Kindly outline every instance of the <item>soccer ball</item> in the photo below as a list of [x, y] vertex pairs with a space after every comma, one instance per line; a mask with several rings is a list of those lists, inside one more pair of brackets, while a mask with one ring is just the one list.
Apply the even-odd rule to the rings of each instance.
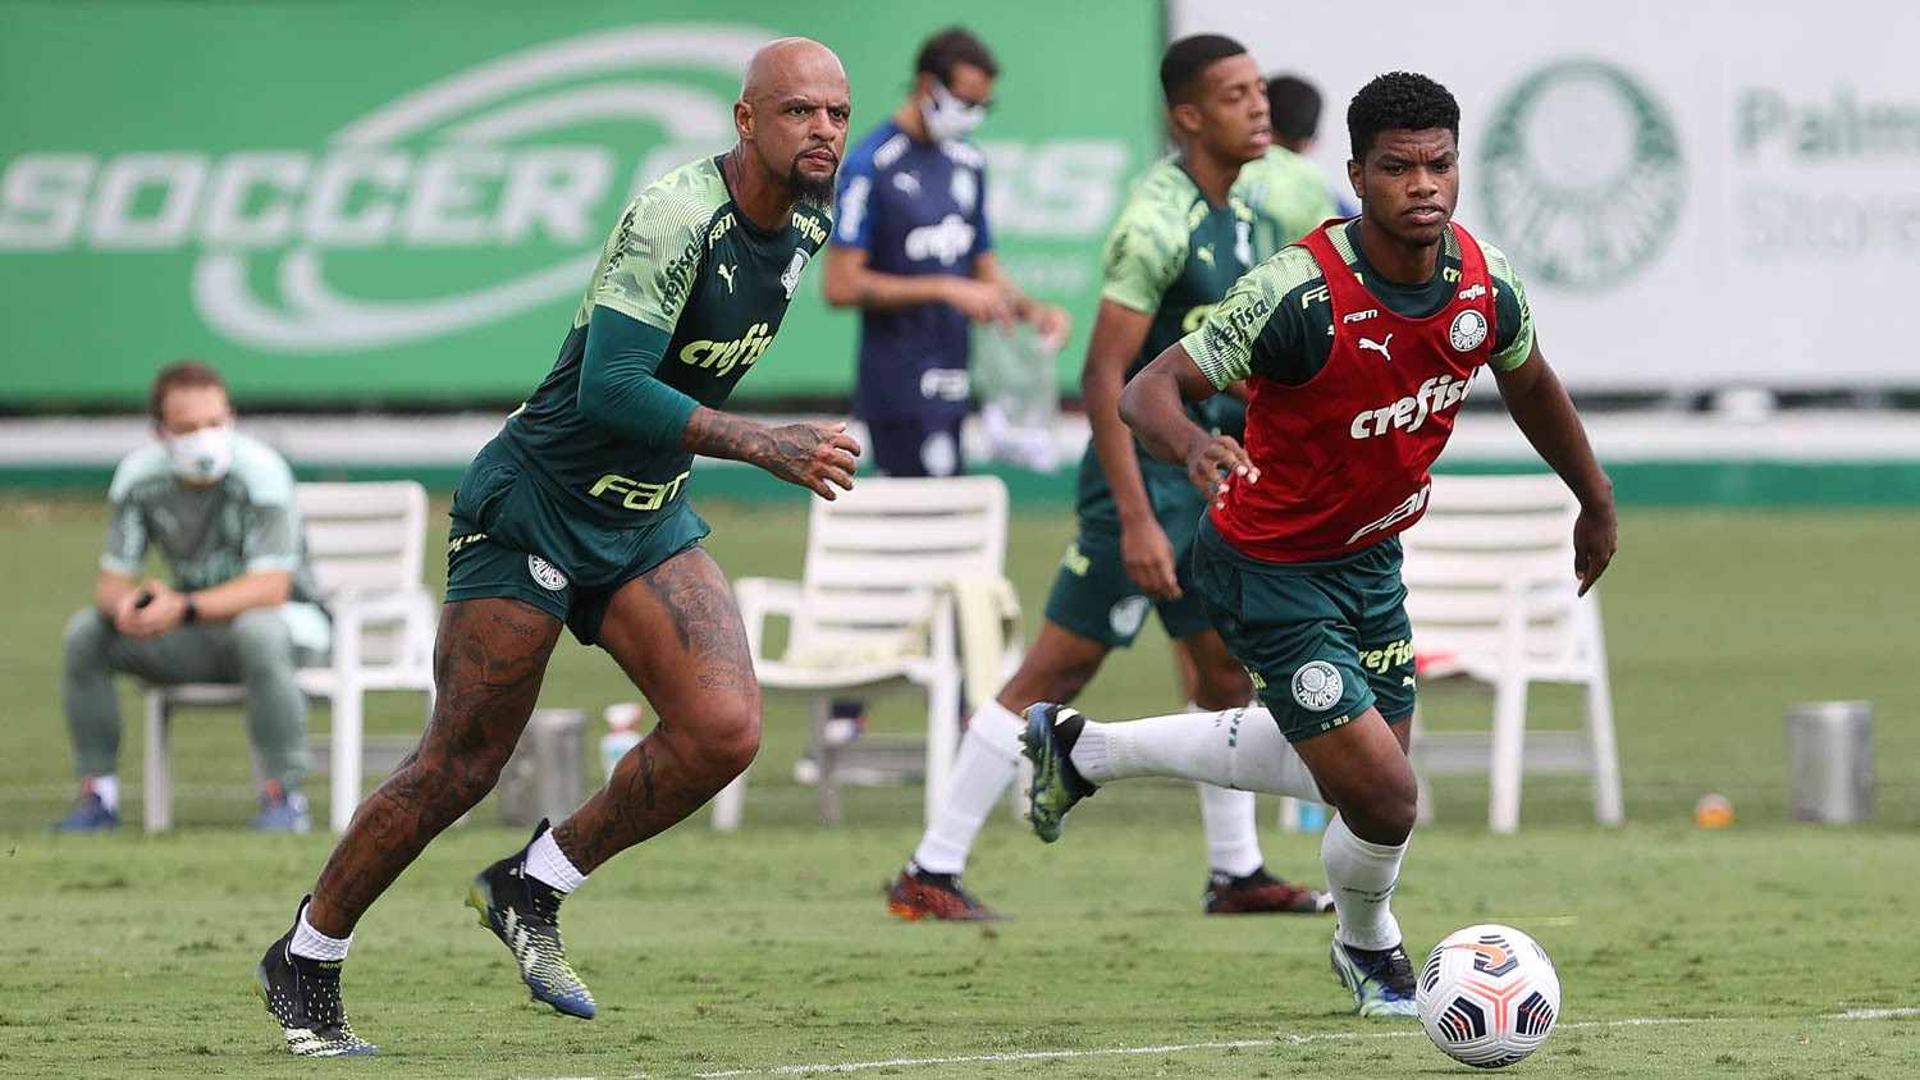
[[1553, 1027], [1560, 1010], [1561, 994], [1557, 971], [1545, 950], [1527, 934], [1498, 924], [1480, 924], [1458, 930], [1439, 943], [1430, 954], [1417, 981], [1416, 1002], [1421, 1023], [1436, 1046], [1459, 1062], [1482, 1068], [1498, 1068], [1518, 1062], [1539, 1048]]

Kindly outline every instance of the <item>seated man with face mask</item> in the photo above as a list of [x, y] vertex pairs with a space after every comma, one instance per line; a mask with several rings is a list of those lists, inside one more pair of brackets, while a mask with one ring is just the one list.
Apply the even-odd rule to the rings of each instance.
[[[93, 603], [69, 620], [64, 639], [63, 696], [81, 790], [73, 811], [54, 828], [79, 832], [112, 829], [119, 824], [118, 756], [122, 723], [111, 676], [126, 672], [156, 684], [219, 682], [245, 685], [247, 727], [260, 768], [262, 787], [256, 830], [306, 832], [311, 822], [300, 785], [307, 767], [306, 702], [295, 681], [296, 668], [322, 662], [330, 644], [330, 622], [318, 603], [294, 501], [292, 472], [276, 451], [235, 431], [225, 383], [212, 367], [192, 361], [173, 364], [158, 373], [148, 400], [157, 440], [132, 452], [119, 465], [110, 484], [110, 521]], [[171, 572], [172, 584], [142, 575], [150, 545], [159, 549]]]

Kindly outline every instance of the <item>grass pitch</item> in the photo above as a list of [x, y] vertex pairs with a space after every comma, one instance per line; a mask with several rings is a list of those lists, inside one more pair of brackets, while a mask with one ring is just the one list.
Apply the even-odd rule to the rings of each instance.
[[[1076, 813], [1060, 846], [1043, 848], [1004, 813], [988, 824], [968, 883], [1015, 920], [990, 927], [902, 925], [885, 916], [880, 891], [919, 833], [918, 789], [852, 790], [844, 828], [811, 824], [811, 791], [785, 779], [803, 738], [798, 707], [776, 704], [741, 834], [716, 837], [698, 818], [605, 868], [567, 909], [569, 943], [604, 1012], [586, 1024], [529, 1005], [504, 953], [459, 904], [467, 877], [524, 837], [497, 827], [490, 805], [433, 847], [363, 923], [345, 982], [357, 1028], [384, 1048], [381, 1058], [350, 1063], [295, 1062], [250, 991], [250, 967], [318, 870], [326, 838], [261, 838], [227, 828], [248, 813], [245, 752], [237, 713], [190, 715], [176, 729], [181, 831], [151, 840], [137, 834], [139, 734], [130, 722], [122, 760], [132, 827], [113, 838], [51, 838], [41, 830], [71, 796], [57, 696], [59, 626], [86, 595], [104, 522], [95, 501], [0, 501], [0, 561], [15, 568], [0, 659], [0, 691], [12, 705], [0, 744], [0, 1075], [312, 1075], [582, 1076], [795, 1075], [814, 1065], [907, 1077], [1329, 1076], [1465, 1075], [1411, 1027], [1354, 1020], [1325, 965], [1329, 920], [1200, 917], [1203, 853], [1192, 791], [1175, 783], [1118, 786]], [[1469, 921], [1508, 921], [1535, 934], [1560, 963], [1566, 997], [1562, 1028], [1516, 1073], [1545, 1077], [1910, 1077], [1920, 1073], [1920, 1004], [1909, 937], [1920, 828], [1920, 687], [1909, 657], [1920, 630], [1908, 557], [1920, 514], [1632, 513], [1623, 524], [1623, 553], [1603, 588], [1631, 825], [1613, 833], [1591, 828], [1582, 784], [1531, 780], [1518, 837], [1484, 833], [1484, 784], [1443, 782], [1438, 825], [1417, 834], [1396, 906], [1415, 952]], [[1827, 831], [1786, 821], [1784, 708], [1794, 700], [1867, 697], [1879, 708], [1880, 819], [1872, 826]], [[797, 572], [798, 509], [712, 506], [713, 552], [735, 574]], [[1175, 697], [1163, 640], [1153, 634], [1098, 681], [1084, 704], [1097, 717], [1171, 706]], [[1072, 528], [1063, 513], [1016, 516], [1009, 570], [1034, 609]], [[632, 696], [605, 658], [568, 644], [559, 652], [543, 703], [592, 709]], [[1265, 834], [1276, 871], [1317, 877], [1314, 838]], [[1730, 796], [1739, 821], [1726, 833], [1693, 830], [1687, 810], [1707, 790]], [[1440, 724], [1466, 724], [1488, 707], [1485, 696], [1439, 687], [1428, 699]], [[418, 729], [416, 704], [398, 697], [373, 710], [374, 730]], [[1572, 697], [1541, 696], [1536, 724], [1571, 724]], [[882, 705], [886, 725], [910, 727], [914, 703]]]

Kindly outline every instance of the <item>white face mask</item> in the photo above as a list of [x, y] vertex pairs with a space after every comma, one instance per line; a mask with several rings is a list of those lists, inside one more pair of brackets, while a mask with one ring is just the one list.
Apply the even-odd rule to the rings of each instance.
[[174, 474], [191, 483], [211, 483], [224, 477], [231, 467], [233, 455], [233, 428], [230, 422], [199, 429], [185, 435], [166, 437], [165, 444]]
[[929, 97], [922, 104], [921, 109], [930, 139], [936, 143], [962, 139], [975, 130], [985, 118], [988, 109], [985, 105], [968, 103], [955, 96], [936, 80], [931, 86]]

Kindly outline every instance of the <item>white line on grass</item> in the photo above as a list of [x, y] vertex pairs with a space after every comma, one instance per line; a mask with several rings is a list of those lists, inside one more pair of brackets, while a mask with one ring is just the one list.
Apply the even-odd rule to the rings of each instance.
[[[697, 1080], [732, 1080], [736, 1078], [855, 1073], [882, 1069], [1170, 1054], [1189, 1052], [1272, 1048], [1324, 1042], [1346, 1042], [1423, 1037], [1421, 1029], [1399, 1029], [1390, 1031], [1287, 1034], [1267, 1038], [1176, 1043], [1147, 1046], [1007, 1052], [830, 1063], [793, 1064], [692, 1073]], [[1682, 1026], [1751, 1022], [1772, 1018], [1757, 1017], [1642, 1017], [1560, 1024], [1557, 1030], [1586, 1030], [1639, 1027]], [[1920, 1018], [1920, 1007], [1860, 1008], [1820, 1015], [1813, 1019], [1840, 1021], [1864, 1021]], [[563, 1080], [594, 1080], [590, 1078], [559, 1078]], [[648, 1074], [629, 1074], [640, 1078]]]
[[1872, 1020], [1920, 1018], [1920, 1008], [1905, 1007], [1903, 1008], [1865, 1008], [1853, 1009], [1824, 1018], [1829, 1019], [1854, 1020]]

